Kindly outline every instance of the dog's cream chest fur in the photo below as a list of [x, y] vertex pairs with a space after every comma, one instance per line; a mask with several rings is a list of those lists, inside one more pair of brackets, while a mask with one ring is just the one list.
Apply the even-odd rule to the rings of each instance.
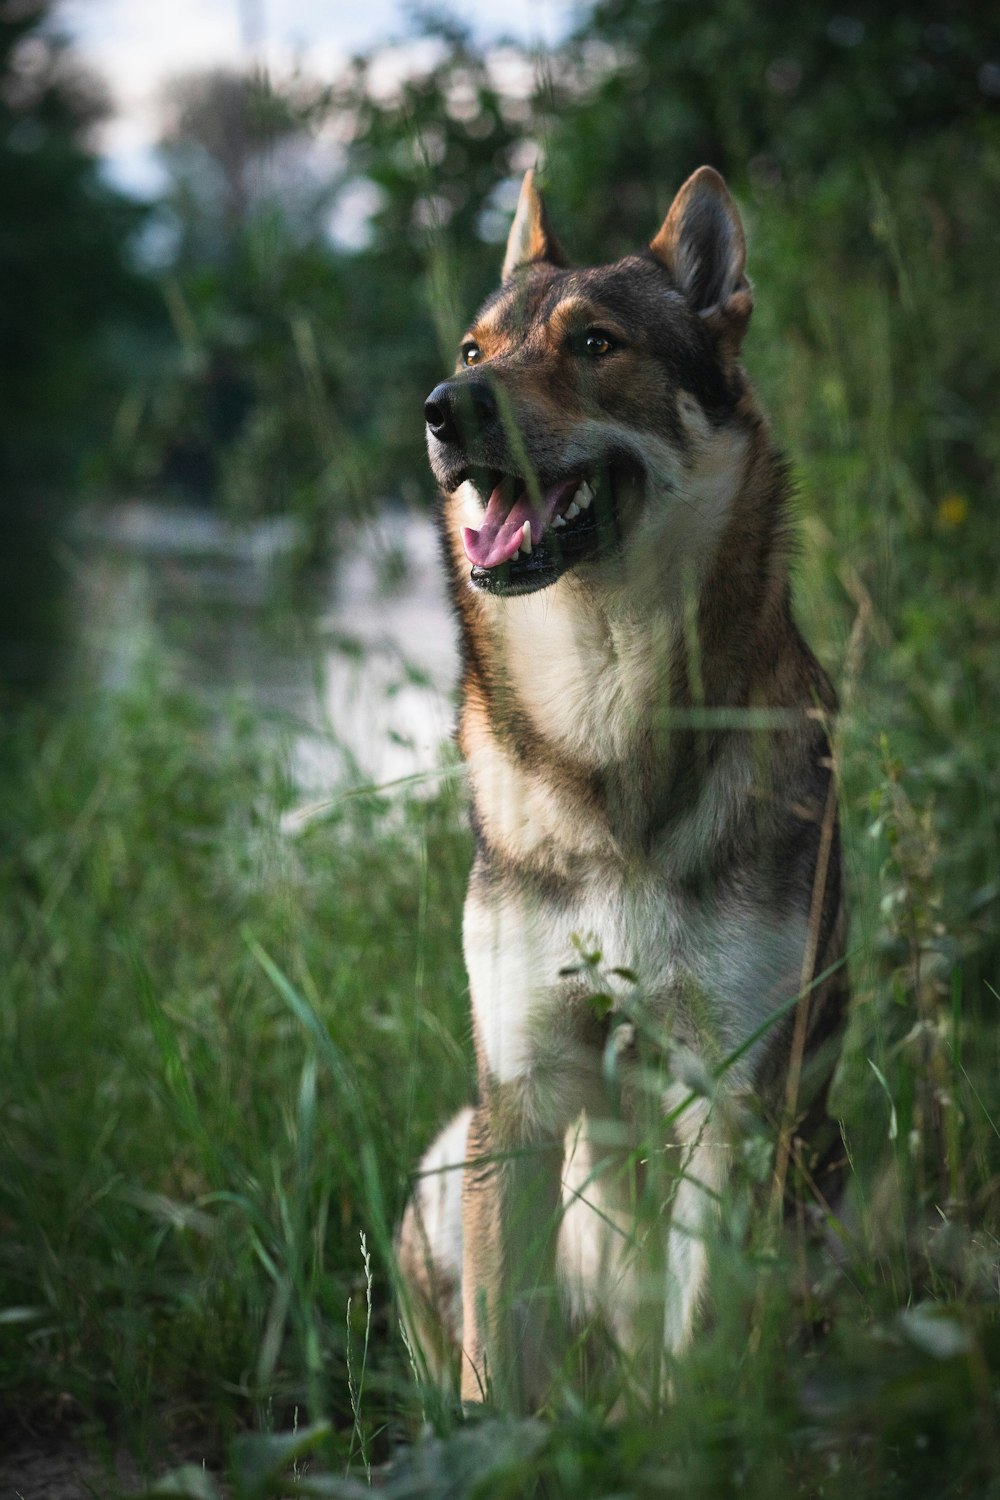
[[[500, 1083], [526, 1078], [544, 1055], [543, 1067], [553, 1066], [553, 1044], [562, 1030], [564, 1045], [572, 1052], [572, 1009], [567, 1013], [567, 989], [579, 990], [578, 977], [560, 977], [560, 970], [580, 964], [579, 944], [601, 952], [602, 979], [625, 1003], [634, 992], [632, 983], [607, 972], [622, 967], [637, 974], [640, 992], [667, 1034], [706, 1055], [723, 1057], [756, 1030], [776, 1008], [799, 991], [807, 923], [798, 914], [779, 915], [738, 902], [699, 901], [678, 891], [654, 866], [628, 871], [603, 863], [558, 899], [530, 896], [516, 887], [494, 889], [473, 879], [466, 905], [463, 938], [476, 1026], [491, 1074]], [[712, 998], [711, 1011], [692, 1018], [678, 998], [692, 983]], [[741, 1063], [741, 1071], [752, 1069], [752, 1050]]]
[[[574, 1039], [583, 998], [567, 1001], [581, 981], [560, 971], [580, 964], [579, 947], [601, 951], [602, 983], [627, 1004], [633, 987], [609, 971], [630, 969], [662, 1035], [721, 1060], [799, 990], [807, 926], [799, 911], [773, 912], [751, 898], [712, 892], [692, 895], [689, 878], [727, 834], [729, 819], [746, 803], [753, 764], [735, 748], [722, 755], [691, 804], [649, 838], [649, 787], [635, 771], [643, 738], [662, 733], [670, 711], [664, 697], [675, 633], [683, 624], [663, 610], [596, 606], [584, 584], [568, 578], [542, 594], [508, 601], [493, 622], [511, 669], [510, 688], [529, 719], [545, 731], [545, 741], [579, 768], [630, 766], [612, 814], [583, 800], [571, 781], [561, 781], [543, 755], [525, 759], [487, 730], [466, 747], [475, 801], [487, 843], [518, 867], [555, 873], [558, 889], [548, 896], [531, 883], [473, 878], [465, 908], [464, 943], [476, 1028], [489, 1070], [498, 1084], [524, 1080], [541, 1067], [554, 1099], [552, 1071], [587, 1072]], [[693, 987], [713, 999], [695, 1021], [678, 997]], [[587, 1101], [570, 1087], [558, 1092], [572, 1114]], [[748, 1076], [756, 1054], [750, 1049], [739, 1070]]]

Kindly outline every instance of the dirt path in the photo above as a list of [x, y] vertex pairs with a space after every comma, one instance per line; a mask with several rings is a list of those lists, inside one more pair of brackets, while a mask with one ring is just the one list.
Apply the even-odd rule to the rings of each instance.
[[17, 1441], [10, 1451], [0, 1453], [0, 1500], [106, 1500], [141, 1489], [142, 1479], [134, 1462], [126, 1455], [118, 1454], [112, 1466], [97, 1459], [83, 1442], [69, 1434], [55, 1433], [30, 1439], [26, 1435]]

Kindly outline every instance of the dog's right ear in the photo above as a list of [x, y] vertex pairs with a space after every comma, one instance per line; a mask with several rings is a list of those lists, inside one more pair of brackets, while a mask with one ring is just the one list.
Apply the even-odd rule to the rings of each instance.
[[561, 267], [567, 265], [567, 259], [551, 229], [545, 204], [534, 183], [534, 173], [529, 168], [524, 177], [514, 218], [509, 235], [502, 270], [502, 279], [507, 280], [521, 267], [530, 263], [545, 262]]

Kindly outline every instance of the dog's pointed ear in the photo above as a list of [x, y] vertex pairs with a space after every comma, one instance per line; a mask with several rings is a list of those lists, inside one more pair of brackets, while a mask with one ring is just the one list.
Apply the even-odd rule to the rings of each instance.
[[502, 279], [506, 280], [520, 267], [533, 262], [545, 262], [564, 267], [568, 261], [551, 228], [545, 204], [534, 182], [534, 173], [529, 168], [524, 177], [514, 218], [509, 235], [502, 270]]
[[701, 166], [682, 186], [649, 249], [671, 274], [677, 286], [700, 316], [739, 339], [745, 330], [752, 308], [752, 297], [745, 273], [745, 237], [737, 208], [721, 175], [709, 166]]

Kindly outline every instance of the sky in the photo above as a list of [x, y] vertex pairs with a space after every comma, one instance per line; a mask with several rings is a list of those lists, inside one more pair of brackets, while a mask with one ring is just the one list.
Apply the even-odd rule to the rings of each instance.
[[[98, 146], [105, 160], [107, 174], [118, 187], [140, 196], [154, 196], [163, 181], [154, 150], [161, 122], [160, 99], [165, 82], [179, 73], [218, 66], [236, 66], [259, 57], [278, 75], [298, 60], [305, 71], [322, 79], [333, 78], [354, 53], [406, 38], [409, 27], [406, 0], [58, 0], [55, 21], [73, 41], [80, 56], [106, 80], [116, 112], [101, 128]], [[579, 9], [578, 0], [463, 0], [455, 9], [483, 43], [509, 37], [525, 43], [556, 43], [567, 33]]]

